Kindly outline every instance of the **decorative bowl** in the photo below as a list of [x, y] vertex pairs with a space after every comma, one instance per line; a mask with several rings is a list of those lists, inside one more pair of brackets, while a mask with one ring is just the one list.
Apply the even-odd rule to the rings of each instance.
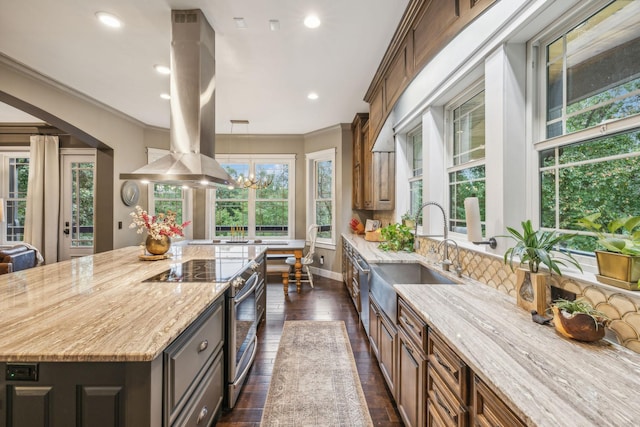
[[553, 305], [553, 322], [556, 329], [563, 336], [580, 341], [591, 342], [599, 340], [603, 338], [605, 334], [605, 322], [601, 321], [597, 321], [590, 315], [582, 313], [574, 313], [569, 315]]

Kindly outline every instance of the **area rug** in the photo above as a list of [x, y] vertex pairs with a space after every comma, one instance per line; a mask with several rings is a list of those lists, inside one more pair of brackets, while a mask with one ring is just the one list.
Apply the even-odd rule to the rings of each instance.
[[360, 426], [373, 426], [358, 375], [346, 328], [343, 321], [286, 321], [279, 345], [261, 423], [263, 427]]

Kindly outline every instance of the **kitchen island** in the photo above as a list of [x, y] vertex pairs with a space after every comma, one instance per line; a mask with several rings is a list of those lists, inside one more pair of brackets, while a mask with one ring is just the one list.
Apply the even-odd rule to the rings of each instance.
[[[54, 425], [118, 425], [145, 426], [180, 425], [192, 415], [209, 423], [219, 408], [204, 407], [191, 415], [190, 398], [210, 397], [203, 388], [206, 382], [223, 381], [222, 346], [224, 342], [224, 296], [229, 284], [228, 276], [209, 282], [144, 282], [149, 278], [169, 269], [173, 265], [196, 259], [211, 259], [217, 264], [239, 269], [266, 250], [260, 246], [242, 247], [183, 246], [173, 245], [169, 259], [157, 261], [140, 261], [141, 247], [129, 247], [0, 276], [0, 363], [5, 373], [0, 381], [0, 426], [39, 426], [55, 420]], [[195, 345], [197, 354], [181, 359]], [[187, 374], [197, 375], [197, 380], [186, 378]]]

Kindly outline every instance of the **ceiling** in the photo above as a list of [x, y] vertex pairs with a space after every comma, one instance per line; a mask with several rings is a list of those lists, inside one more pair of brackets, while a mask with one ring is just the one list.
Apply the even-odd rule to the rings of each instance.
[[[216, 133], [231, 133], [231, 120], [250, 120], [241, 133], [264, 134], [302, 134], [340, 123], [350, 123], [356, 112], [369, 111], [363, 98], [409, 0], [134, 0], [57, 0], [2, 1], [0, 17], [0, 52], [50, 78], [149, 125], [169, 128], [169, 102], [160, 98], [160, 93], [169, 93], [169, 77], [158, 74], [152, 67], [156, 64], [169, 65], [171, 9], [201, 9], [216, 32]], [[34, 118], [0, 104], [0, 122], [33, 122]], [[111, 29], [101, 25], [94, 15], [98, 10], [113, 13], [125, 22], [120, 29]], [[303, 25], [304, 16], [314, 12], [322, 22], [319, 28], [309, 29]], [[237, 29], [233, 17], [243, 17], [248, 28]], [[270, 31], [270, 19], [279, 19], [280, 31]], [[314, 102], [306, 98], [310, 91], [320, 95]]]

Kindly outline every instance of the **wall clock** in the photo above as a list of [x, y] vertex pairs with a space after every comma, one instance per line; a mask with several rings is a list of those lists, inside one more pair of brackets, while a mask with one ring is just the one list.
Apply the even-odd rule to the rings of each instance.
[[137, 183], [133, 181], [125, 181], [121, 188], [121, 198], [123, 202], [126, 206], [131, 206], [137, 203], [140, 195], [140, 190]]

